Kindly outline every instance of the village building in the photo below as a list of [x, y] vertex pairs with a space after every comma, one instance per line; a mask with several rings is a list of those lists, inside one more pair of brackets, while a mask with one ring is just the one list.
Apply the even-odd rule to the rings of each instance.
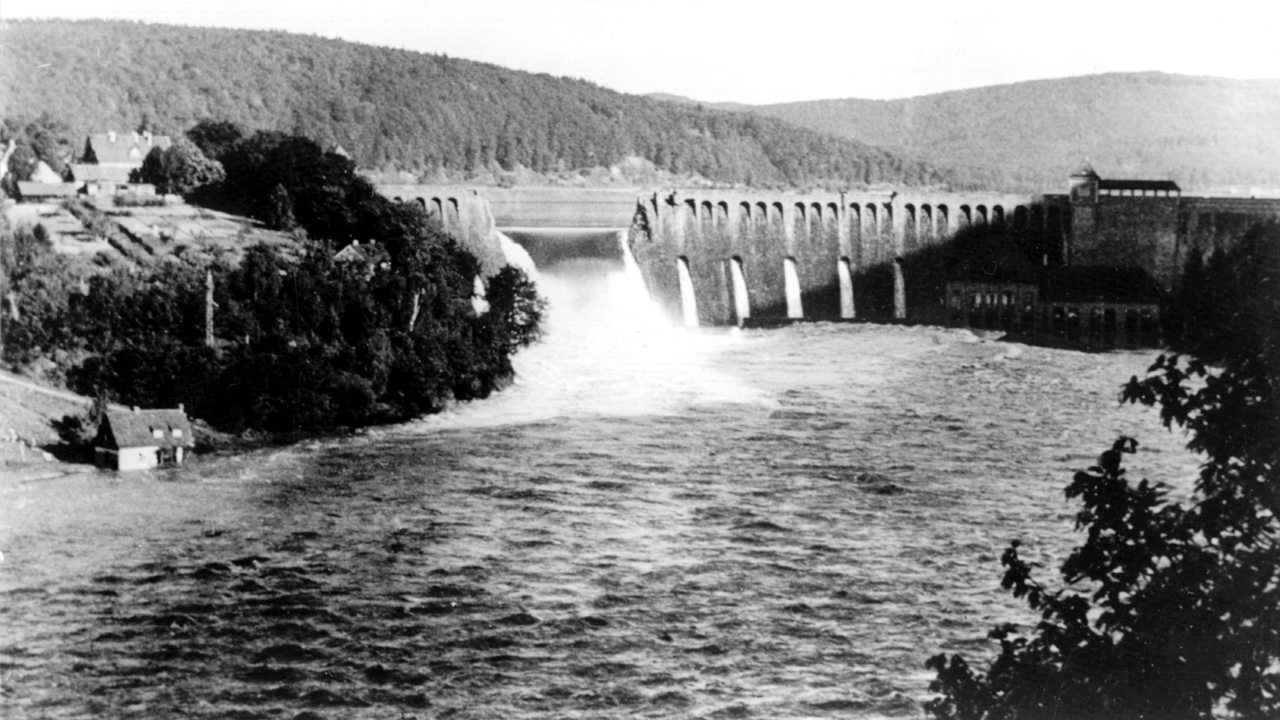
[[18, 181], [17, 186], [19, 199], [24, 202], [47, 202], [60, 200], [77, 196], [78, 188], [75, 183], [52, 182]]
[[78, 186], [74, 183], [64, 182], [64, 178], [43, 161], [38, 161], [35, 166], [28, 180], [17, 182], [17, 199], [26, 202], [46, 202], [55, 201], [76, 196]]
[[376, 271], [389, 269], [390, 265], [389, 254], [383, 246], [375, 241], [370, 241], [363, 244], [358, 240], [352, 240], [349, 244], [333, 255], [334, 262], [340, 266], [350, 269], [361, 274], [367, 279], [373, 276]]
[[123, 191], [138, 195], [155, 195], [154, 185], [141, 183], [132, 183], [131, 178], [135, 168], [124, 165], [102, 165], [82, 163], [71, 164], [71, 173], [74, 180], [80, 187], [83, 193], [90, 196], [114, 195]]
[[133, 182], [136, 171], [140, 169], [147, 154], [156, 148], [166, 149], [172, 145], [169, 136], [153, 135], [149, 132], [139, 133], [119, 133], [111, 131], [89, 135], [86, 140], [82, 162], [70, 164], [70, 176], [78, 191], [89, 196], [109, 196], [125, 193], [142, 196], [151, 196], [156, 193], [153, 185]]
[[95, 441], [95, 464], [100, 467], [122, 471], [129, 471], [181, 464], [194, 444], [192, 425], [180, 404], [177, 409], [108, 409], [103, 415]]
[[354, 264], [364, 266], [370, 265], [370, 261], [367, 254], [361, 247], [359, 240], [353, 240], [341, 250], [334, 254], [333, 258], [334, 262], [341, 264]]
[[65, 179], [61, 174], [54, 170], [45, 161], [38, 161], [31, 175], [28, 179], [32, 182], [48, 184], [62, 183]]
[[127, 172], [141, 167], [143, 161], [148, 153], [154, 148], [168, 149], [172, 143], [168, 136], [154, 135], [149, 132], [139, 133], [120, 133], [109, 131], [88, 136], [83, 157], [86, 164], [95, 164], [112, 173], [125, 168], [124, 182], [128, 180]]

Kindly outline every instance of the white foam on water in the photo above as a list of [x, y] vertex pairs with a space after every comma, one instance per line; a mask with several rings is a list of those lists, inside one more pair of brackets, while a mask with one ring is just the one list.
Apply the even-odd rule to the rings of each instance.
[[764, 393], [752, 389], [739, 380], [715, 369], [717, 359], [752, 339], [747, 335], [726, 330], [680, 327], [672, 323], [649, 297], [638, 266], [627, 248], [624, 233], [619, 233], [619, 253], [613, 258], [586, 257], [562, 260], [538, 269], [523, 248], [504, 235], [501, 242], [509, 262], [526, 269], [549, 304], [542, 341], [518, 353], [513, 362], [517, 374], [513, 386], [483, 401], [461, 404], [440, 415], [424, 418], [411, 426], [445, 427], [530, 422], [562, 416], [664, 414], [697, 404], [764, 402]]
[[678, 279], [679, 283], [683, 321], [686, 327], [697, 327], [699, 322], [696, 297], [688, 264], [686, 258], [679, 258], [677, 262]]
[[524, 271], [527, 276], [536, 282], [538, 278], [538, 270], [534, 261], [526, 250], [504, 233], [497, 232], [501, 251], [507, 263]]

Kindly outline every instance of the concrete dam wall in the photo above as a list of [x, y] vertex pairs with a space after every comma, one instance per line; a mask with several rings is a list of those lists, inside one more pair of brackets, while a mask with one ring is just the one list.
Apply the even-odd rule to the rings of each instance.
[[793, 192], [698, 189], [641, 193], [631, 188], [470, 188], [451, 186], [389, 185], [378, 188], [388, 198], [418, 204], [482, 259], [486, 275], [505, 264], [497, 232], [560, 228], [627, 230], [627, 243], [651, 295], [673, 319], [710, 325], [853, 319], [954, 322], [977, 313], [1011, 318], [1035, 316], [1044, 325], [1058, 312], [1064, 324], [1080, 314], [1150, 313], [1176, 281], [1190, 255], [1206, 255], [1230, 242], [1254, 222], [1280, 222], [1280, 199], [1185, 197], [1168, 181], [1107, 181], [1086, 167], [1071, 177], [1067, 194], [946, 193], [915, 189], [849, 192]]
[[573, 228], [624, 229], [630, 225], [636, 206], [636, 199], [642, 192], [637, 188], [568, 188], [550, 187], [508, 188], [413, 185], [383, 185], [378, 188], [383, 195], [399, 201], [417, 202], [443, 222], [447, 231], [457, 227], [462, 232], [474, 232], [473, 227], [481, 218], [467, 212], [467, 207], [475, 208], [477, 200], [487, 206], [487, 213], [495, 228]]
[[964, 228], [1017, 222], [1033, 230], [1047, 247], [1061, 246], [1065, 227], [1060, 206], [1044, 207], [1045, 197], [997, 194], [981, 196], [940, 193], [907, 197], [895, 193], [753, 193], [742, 191], [706, 191], [686, 196], [678, 193], [661, 194], [640, 200], [629, 233], [629, 245], [653, 296], [678, 318], [694, 312], [686, 295], [692, 289], [699, 324], [727, 324], [795, 319], [832, 320], [871, 316], [908, 317], [911, 279], [901, 261], [924, 248], [946, 242]]
[[1077, 315], [1149, 313], [1158, 309], [1162, 295], [1173, 288], [1192, 254], [1203, 257], [1235, 241], [1248, 227], [1260, 222], [1280, 222], [1280, 200], [1184, 196], [1171, 181], [1103, 181], [1086, 165], [1063, 194], [944, 193], [905, 188], [900, 191], [809, 193], [714, 191], [666, 192], [640, 198], [627, 239], [652, 294], [674, 316], [708, 324], [768, 323], [790, 319], [833, 320], [859, 319], [967, 323], [972, 314], [997, 315], [1017, 323], [1050, 325], [1055, 312], [1069, 325]]
[[452, 236], [480, 260], [482, 271], [486, 277], [493, 275], [506, 265], [492, 210], [488, 201], [473, 190], [455, 187], [408, 185], [385, 185], [377, 187], [381, 194], [398, 202], [405, 202], [417, 204], [440, 223], [444, 231]]

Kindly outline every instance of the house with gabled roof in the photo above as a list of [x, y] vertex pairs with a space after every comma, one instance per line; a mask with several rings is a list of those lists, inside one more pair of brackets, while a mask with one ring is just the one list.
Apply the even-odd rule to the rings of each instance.
[[41, 182], [19, 181], [17, 185], [18, 195], [23, 202], [45, 202], [75, 197], [78, 193], [78, 189], [76, 183], [65, 183], [59, 182], [49, 183]]
[[155, 148], [168, 149], [172, 143], [168, 136], [153, 134], [149, 132], [118, 133], [114, 131], [103, 133], [97, 133], [87, 136], [84, 154], [84, 163], [97, 165], [118, 170], [102, 170], [108, 173], [119, 173], [119, 169], [125, 169], [124, 181], [128, 181], [127, 173], [140, 167], [148, 153]]
[[133, 171], [134, 167], [129, 165], [101, 165], [89, 163], [76, 163], [71, 165], [72, 175], [77, 182], [92, 184], [98, 183], [125, 184], [130, 183], [130, 176]]
[[194, 446], [193, 426], [180, 404], [176, 409], [109, 408], [103, 414], [95, 441], [95, 464], [101, 467], [122, 471], [136, 470], [181, 464]]
[[53, 169], [45, 162], [42, 160], [37, 162], [33, 171], [29, 179], [32, 182], [47, 184], [56, 184], [61, 183], [65, 180], [62, 175]]
[[386, 249], [376, 241], [370, 241], [363, 244], [358, 240], [353, 240], [341, 250], [334, 254], [333, 259], [336, 264], [349, 268], [358, 269], [366, 279], [370, 277], [379, 270], [384, 270], [390, 267], [390, 260]]
[[170, 137], [147, 132], [120, 133], [110, 132], [90, 134], [86, 140], [82, 162], [71, 165], [72, 176], [88, 195], [111, 195], [125, 190], [146, 195], [154, 194], [154, 187], [131, 182], [134, 172], [140, 169], [146, 156], [155, 148], [168, 149], [172, 144]]

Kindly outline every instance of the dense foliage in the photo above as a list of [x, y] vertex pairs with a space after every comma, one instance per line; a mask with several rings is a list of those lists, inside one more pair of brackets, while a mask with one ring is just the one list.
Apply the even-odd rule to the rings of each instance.
[[155, 147], [146, 155], [134, 181], [153, 184], [158, 193], [184, 195], [203, 187], [222, 182], [225, 174], [220, 163], [210, 159], [193, 143], [185, 138], [178, 138], [167, 148]]
[[960, 656], [935, 656], [929, 664], [938, 674], [932, 688], [943, 693], [928, 708], [938, 718], [1212, 718], [1216, 713], [1258, 720], [1280, 716], [1280, 388], [1280, 227], [1259, 225], [1228, 250], [1217, 252], [1198, 276], [1185, 280], [1177, 301], [1181, 310], [1169, 353], [1159, 356], [1144, 379], [1133, 378], [1123, 389], [1123, 400], [1159, 407], [1165, 426], [1184, 428], [1190, 435], [1189, 447], [1206, 458], [1188, 503], [1171, 502], [1167, 485], [1144, 480], [1135, 485], [1126, 480], [1121, 457], [1137, 448], [1135, 439], [1121, 438], [1091, 469], [1077, 473], [1066, 494], [1084, 502], [1076, 523], [1088, 536], [1061, 566], [1064, 587], [1052, 591], [1034, 580], [1015, 543], [1004, 555], [1004, 585], [1040, 613], [1041, 620], [1029, 634], [1007, 626], [992, 632], [1002, 650], [986, 674], [975, 673]]
[[369, 168], [408, 170], [430, 179], [524, 167], [544, 174], [618, 165], [629, 157], [644, 158], [662, 170], [757, 186], [871, 183], [938, 184], [950, 179], [932, 167], [855, 141], [839, 139], [772, 119], [624, 95], [584, 81], [519, 72], [475, 62], [286, 33], [167, 26], [103, 21], [11, 21], [2, 32], [7, 62], [0, 64], [0, 115], [47, 112], [66, 119], [76, 134], [133, 128], [145, 114], [152, 130], [173, 135], [205, 118], [220, 118], [245, 128], [275, 130], [313, 138], [324, 147], [340, 145]]
[[1067, 177], [1086, 157], [1104, 177], [1171, 178], [1187, 189], [1204, 191], [1218, 187], [1280, 187], [1280, 80], [1236, 80], [1150, 73], [1112, 74], [1026, 82], [890, 100], [833, 99], [740, 108], [830, 134], [918, 154], [937, 165], [957, 168], [962, 181], [1015, 190], [1062, 191]]
[[203, 155], [212, 160], [220, 161], [224, 154], [245, 136], [243, 128], [232, 122], [224, 120], [204, 119], [186, 131], [186, 137], [199, 148]]
[[[63, 257], [50, 253], [40, 228], [4, 233], [5, 274], [20, 306], [19, 320], [7, 323], [4, 361], [14, 367], [53, 359], [75, 391], [133, 405], [165, 408], [184, 402], [189, 412], [227, 430], [261, 429], [283, 431], [357, 425], [438, 411], [450, 400], [482, 398], [509, 380], [511, 352], [536, 339], [543, 306], [529, 280], [511, 267], [490, 278], [490, 311], [479, 313], [472, 300], [480, 265], [417, 206], [392, 202], [377, 195], [346, 158], [325, 152], [308, 139], [266, 133], [244, 139], [228, 150], [229, 170], [219, 192], [248, 205], [255, 214], [299, 230], [302, 257], [285, 256], [273, 246], [250, 247], [241, 263], [199, 265], [170, 257], [151, 267], [119, 267], [102, 270], [79, 286]], [[213, 343], [206, 342], [206, 289], [213, 285]], [[287, 215], [253, 195], [267, 188], [290, 209]], [[340, 259], [335, 251], [353, 237], [365, 241]]]
[[80, 155], [79, 148], [74, 144], [71, 126], [45, 113], [24, 122], [7, 116], [0, 123], [0, 146], [7, 148], [13, 142], [13, 152], [8, 158], [5, 176], [0, 190], [11, 196], [15, 195], [16, 182], [30, 180], [39, 162], [44, 162], [54, 172], [61, 176], [68, 173], [70, 163]]

